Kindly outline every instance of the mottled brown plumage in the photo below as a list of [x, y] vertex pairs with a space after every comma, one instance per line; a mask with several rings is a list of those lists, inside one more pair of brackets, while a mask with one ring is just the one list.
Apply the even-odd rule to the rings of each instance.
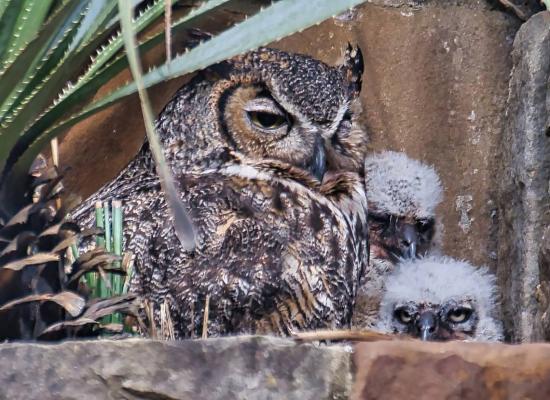
[[182, 251], [169, 218], [147, 144], [125, 170], [73, 214], [84, 225], [91, 224], [91, 211], [94, 201], [117, 198], [125, 202], [125, 248], [136, 256], [136, 273], [131, 289], [153, 302], [157, 324], [160, 305], [167, 299], [178, 338], [200, 335], [207, 295], [209, 299], [208, 334], [213, 335], [248, 332], [288, 334], [293, 330], [345, 327], [349, 325], [358, 283], [367, 261], [367, 237], [366, 204], [362, 172], [366, 137], [356, 126], [353, 103], [360, 89], [362, 64], [358, 50], [348, 49], [344, 66], [330, 67], [309, 57], [264, 48], [216, 65], [201, 73], [179, 91], [159, 116], [157, 126], [168, 161], [177, 179], [182, 198], [188, 206], [197, 235], [197, 246], [193, 252]]

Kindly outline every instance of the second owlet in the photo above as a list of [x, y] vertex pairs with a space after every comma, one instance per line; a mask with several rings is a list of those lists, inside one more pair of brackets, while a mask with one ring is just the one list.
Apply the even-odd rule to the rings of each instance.
[[332, 67], [310, 57], [264, 48], [234, 58], [208, 68], [179, 90], [158, 117], [156, 126], [183, 199], [188, 206], [197, 236], [196, 249], [191, 252], [183, 251], [174, 232], [147, 142], [136, 157], [120, 175], [101, 189], [75, 212], [74, 216], [81, 225], [92, 225], [92, 210], [94, 202], [117, 198], [125, 203], [125, 250], [134, 254], [136, 273], [130, 289], [144, 296], [153, 306], [156, 325], [160, 325], [159, 308], [167, 302], [177, 338], [194, 337], [201, 334], [207, 296], [209, 300], [207, 329], [209, 335], [240, 333], [272, 333], [286, 335], [295, 330], [348, 327], [359, 279], [367, 265], [367, 211], [362, 174], [367, 137], [356, 126], [356, 102], [360, 88], [363, 65], [360, 51], [349, 47], [343, 65]]
[[410, 158], [406, 154], [390, 151], [386, 151], [366, 157], [365, 161], [366, 189], [369, 211], [368, 219], [369, 225], [370, 265], [361, 281], [353, 317], [353, 327], [364, 328], [372, 327], [377, 315], [385, 278], [393, 269], [398, 260], [422, 256], [436, 248], [438, 244], [435, 238], [437, 224], [435, 210], [442, 198], [442, 189], [439, 177], [432, 167]]
[[484, 268], [474, 266], [466, 262], [442, 256], [431, 256], [422, 259], [405, 260], [398, 264], [395, 271], [387, 277], [376, 327], [383, 332], [405, 334], [425, 340], [442, 341], [450, 340], [503, 341], [502, 325], [498, 317], [498, 295], [494, 277]]

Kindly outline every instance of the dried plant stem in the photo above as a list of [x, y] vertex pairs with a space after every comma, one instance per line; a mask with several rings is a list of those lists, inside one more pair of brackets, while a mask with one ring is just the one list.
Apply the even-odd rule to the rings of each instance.
[[370, 330], [317, 330], [319, 331], [303, 332], [294, 333], [292, 336], [295, 340], [302, 342], [317, 341], [329, 340], [334, 341], [340, 341], [344, 340], [353, 341], [360, 341], [367, 342], [392, 340], [407, 339], [407, 337], [402, 336], [382, 333]]
[[509, 0], [499, 0], [500, 3], [505, 7], [510, 9], [519, 19], [523, 21], [527, 21], [528, 17], [521, 9]]
[[166, 56], [166, 60], [169, 61], [172, 59], [171, 44], [171, 31], [172, 9], [172, 4], [171, 0], [165, 0], [165, 36]]
[[[57, 136], [56, 138], [52, 139], [50, 143], [52, 155], [53, 164], [58, 171], [59, 167], [59, 144]], [[56, 206], [57, 210], [61, 208], [61, 198], [57, 198], [55, 201]]]
[[154, 312], [153, 307], [149, 301], [145, 300], [144, 302], [144, 306], [147, 317], [149, 321], [149, 337], [152, 339], [157, 339], [157, 335], [156, 326], [154, 320]]
[[123, 286], [122, 289], [122, 293], [125, 294], [128, 292], [131, 280], [133, 273], [133, 256], [130, 252], [126, 252], [124, 255], [122, 262], [122, 268], [126, 273]]
[[53, 138], [50, 143], [52, 155], [52, 158], [54, 166], [57, 168], [59, 167], [59, 149], [58, 138]]
[[208, 294], [206, 295], [205, 304], [203, 317], [202, 332], [202, 336], [201, 334], [202, 339], [206, 339], [208, 336], [208, 329], [209, 309], [210, 295]]
[[161, 305], [161, 330], [162, 338], [165, 339], [175, 340], [175, 333], [172, 320], [171, 318], [168, 299], [166, 297]]

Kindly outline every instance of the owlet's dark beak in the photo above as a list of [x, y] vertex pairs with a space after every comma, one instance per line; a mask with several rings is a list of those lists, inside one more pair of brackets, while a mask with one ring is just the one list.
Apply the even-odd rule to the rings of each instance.
[[417, 247], [419, 238], [417, 229], [414, 225], [405, 223], [400, 226], [398, 234], [399, 238], [399, 249], [402, 257], [406, 259], [413, 259], [417, 257]]
[[435, 338], [438, 326], [438, 322], [437, 315], [432, 311], [425, 311], [420, 315], [418, 320], [416, 324], [418, 330], [418, 334], [419, 338], [423, 341], [430, 341], [435, 340]]

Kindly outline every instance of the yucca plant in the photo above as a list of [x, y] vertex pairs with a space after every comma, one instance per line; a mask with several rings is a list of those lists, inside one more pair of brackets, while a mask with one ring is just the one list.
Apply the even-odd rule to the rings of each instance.
[[[68, 295], [92, 264], [106, 271], [114, 260], [108, 253], [74, 254], [77, 261], [67, 261], [67, 248], [73, 247], [82, 234], [75, 226], [64, 220], [62, 209], [35, 226], [36, 215], [51, 207], [51, 191], [39, 198], [38, 205], [28, 205], [34, 183], [28, 172], [34, 160], [50, 141], [87, 117], [123, 99], [140, 91], [147, 129], [147, 136], [154, 154], [160, 179], [174, 217], [175, 227], [183, 246], [191, 249], [194, 245], [193, 231], [186, 214], [185, 207], [178, 198], [153, 128], [153, 115], [146, 99], [145, 89], [162, 82], [194, 71], [297, 32], [360, 3], [365, 0], [280, 0], [186, 52], [175, 56], [142, 75], [137, 56], [163, 43], [170, 35], [188, 31], [200, 21], [226, 8], [248, 12], [252, 2], [237, 0], [205, 0], [184, 16], [177, 18], [163, 31], [147, 35], [142, 33], [176, 3], [188, 5], [189, 1], [164, 0], [137, 1], [121, 0], [117, 3], [110, 0], [0, 0], [0, 228], [0, 242], [6, 246], [0, 249], [3, 255], [15, 248], [14, 258], [0, 258], [0, 272], [10, 277], [0, 289], [0, 312], [9, 313], [13, 323], [32, 321], [29, 326], [11, 336], [30, 338], [56, 331], [62, 332], [89, 324], [97, 327], [96, 317], [107, 315], [120, 306], [117, 300], [101, 300], [86, 311], [83, 297]], [[93, 98], [100, 88], [129, 66], [130, 59], [135, 82], [130, 82], [99, 98]], [[49, 246], [42, 247], [41, 236], [55, 226], [56, 231]], [[54, 309], [43, 318], [41, 313], [47, 306]], [[131, 13], [136, 2], [141, 8], [137, 14]], [[126, 38], [118, 31], [121, 19]], [[74, 317], [67, 320], [64, 315], [66, 310]], [[53, 322], [54, 326], [47, 331], [42, 330]]]

